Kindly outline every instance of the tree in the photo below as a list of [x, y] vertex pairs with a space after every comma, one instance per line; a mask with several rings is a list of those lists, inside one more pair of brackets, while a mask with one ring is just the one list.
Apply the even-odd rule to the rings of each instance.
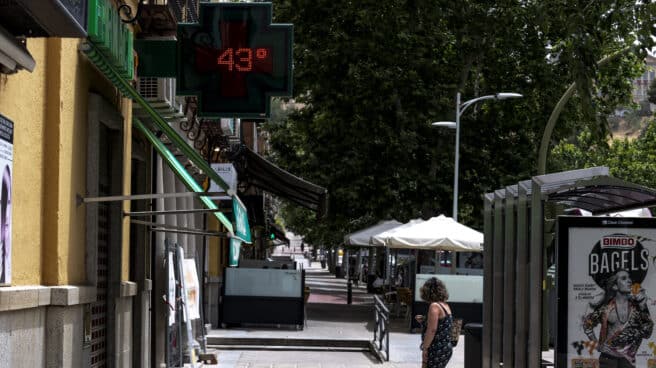
[[514, 2], [494, 1], [361, 0], [353, 3], [322, 0], [281, 0], [273, 3], [277, 21], [295, 24], [295, 101], [303, 105], [285, 120], [268, 123], [274, 160], [285, 169], [329, 189], [330, 199], [328, 216], [318, 222], [309, 213], [286, 207], [285, 223], [300, 234], [310, 234], [319, 245], [340, 242], [344, 234], [383, 219], [394, 218], [401, 221], [451, 212], [453, 172], [454, 133], [430, 127], [429, 121], [454, 120], [456, 91], [461, 91], [466, 99], [495, 92], [514, 91], [525, 94], [522, 100], [478, 104], [461, 118], [459, 220], [475, 227], [482, 228], [482, 193], [528, 178], [534, 172], [537, 143], [553, 106], [570, 83], [577, 80], [577, 90], [554, 133], [555, 140], [564, 138], [587, 126], [594, 141], [603, 141], [607, 133], [605, 117], [620, 101], [626, 102], [631, 93], [630, 78], [641, 71], [642, 54], [627, 52], [602, 68], [596, 68], [596, 60], [633, 42], [653, 43], [645, 34], [654, 23], [653, 6], [627, 1], [572, 1], [553, 0]]
[[656, 120], [649, 121], [641, 135], [636, 140], [622, 139], [614, 139], [608, 144], [593, 141], [590, 131], [584, 131], [579, 134], [574, 141], [563, 140], [555, 147], [553, 152], [554, 164], [560, 170], [567, 170], [599, 166], [607, 166], [611, 175], [627, 181], [650, 187], [656, 188]]

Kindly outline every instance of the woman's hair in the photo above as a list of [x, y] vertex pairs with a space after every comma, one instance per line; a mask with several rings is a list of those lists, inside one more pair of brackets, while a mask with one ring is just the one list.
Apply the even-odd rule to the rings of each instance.
[[613, 288], [617, 283], [618, 277], [620, 272], [629, 272], [623, 269], [619, 269], [613, 274], [606, 278], [603, 282], [604, 293], [603, 297], [599, 300], [595, 302], [595, 301], [589, 303], [590, 306], [595, 309], [605, 305], [612, 299], [617, 295], [617, 290]]
[[448, 300], [449, 296], [445, 283], [434, 276], [426, 281], [420, 290], [420, 295], [423, 300], [429, 302], [443, 302]]

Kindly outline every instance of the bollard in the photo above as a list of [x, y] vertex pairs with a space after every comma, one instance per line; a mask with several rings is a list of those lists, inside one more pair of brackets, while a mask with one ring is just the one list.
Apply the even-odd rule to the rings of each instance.
[[347, 283], [347, 304], [352, 304], [352, 283], [350, 278]]

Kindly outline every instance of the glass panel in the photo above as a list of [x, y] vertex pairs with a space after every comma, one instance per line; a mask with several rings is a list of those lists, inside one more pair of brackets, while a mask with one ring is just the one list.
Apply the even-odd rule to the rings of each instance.
[[[483, 299], [483, 276], [477, 275], [439, 275], [438, 278], [444, 282], [449, 293], [449, 298], [448, 302], [471, 303], [482, 303]], [[420, 295], [420, 289], [428, 279], [436, 276], [432, 274], [416, 274], [415, 291], [415, 301], [419, 302], [422, 301]]]
[[252, 269], [228, 268], [226, 271], [226, 277], [225, 296], [256, 296], [279, 297], [302, 297], [302, 270], [266, 269]]

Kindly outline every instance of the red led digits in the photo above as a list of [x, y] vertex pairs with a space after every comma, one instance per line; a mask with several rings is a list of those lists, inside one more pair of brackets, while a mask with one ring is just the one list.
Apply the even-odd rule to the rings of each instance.
[[[253, 51], [249, 48], [239, 48], [236, 53], [236, 54], [239, 59], [235, 64], [236, 71], [240, 71], [247, 72], [252, 70], [253, 62], [252, 57]], [[246, 63], [244, 64], [241, 63]]]
[[[249, 72], [253, 70], [253, 65], [254, 61], [253, 56], [253, 49], [249, 48], [227, 48], [217, 57], [217, 62], [218, 66], [225, 65], [228, 71]], [[265, 48], [255, 49], [255, 56], [256, 60], [266, 60], [269, 56], [269, 50]]]
[[268, 55], [268, 50], [264, 48], [258, 48], [256, 51], [256, 57], [259, 59], [266, 59]]
[[217, 62], [220, 65], [227, 65], [229, 71], [233, 71], [233, 50], [232, 48], [228, 48], [218, 57]]

